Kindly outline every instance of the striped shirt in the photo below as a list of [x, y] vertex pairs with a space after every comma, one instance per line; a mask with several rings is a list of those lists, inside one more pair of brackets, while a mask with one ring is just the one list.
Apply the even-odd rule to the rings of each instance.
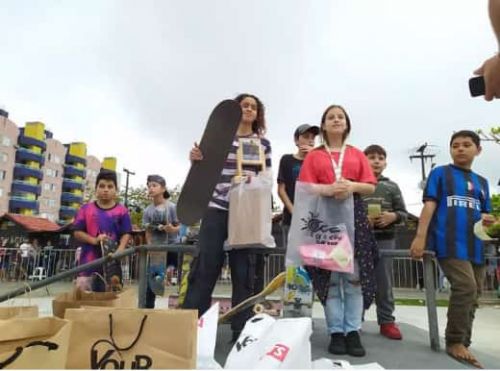
[[430, 225], [427, 243], [428, 248], [435, 251], [438, 258], [454, 258], [462, 260], [468, 260], [476, 264], [484, 264], [484, 253], [483, 242], [476, 237], [473, 232], [473, 225], [481, 219], [481, 213], [489, 213], [491, 209], [488, 181], [474, 172], [451, 165], [437, 167], [430, 172], [424, 192], [423, 201], [435, 201], [437, 206]]
[[[210, 202], [209, 207], [228, 210], [229, 206], [229, 191], [231, 187], [232, 178], [236, 175], [237, 167], [237, 150], [239, 147], [239, 138], [259, 138], [259, 135], [254, 133], [246, 136], [236, 136], [226, 159], [219, 181], [216, 186]], [[265, 155], [266, 169], [271, 169], [271, 146], [270, 141], [263, 137], [260, 137], [261, 144]], [[261, 169], [260, 165], [243, 165], [243, 176], [256, 176]]]

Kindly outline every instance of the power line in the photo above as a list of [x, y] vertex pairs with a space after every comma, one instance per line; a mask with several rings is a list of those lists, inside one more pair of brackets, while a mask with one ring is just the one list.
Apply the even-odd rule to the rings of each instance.
[[410, 155], [409, 158], [411, 162], [414, 159], [420, 159], [421, 165], [421, 169], [422, 183], [425, 182], [426, 178], [426, 172], [425, 165], [427, 160], [430, 159], [431, 161], [431, 169], [434, 165], [432, 161], [436, 155], [432, 153], [430, 153], [426, 154], [425, 152], [428, 147], [429, 146], [427, 142], [426, 142], [414, 151], [418, 154]]
[[123, 168], [123, 171], [127, 174], [126, 177], [125, 197], [124, 203], [126, 208], [128, 208], [128, 196], [129, 180], [129, 176], [131, 175], [135, 175], [135, 172], [132, 172], [132, 171], [125, 168]]

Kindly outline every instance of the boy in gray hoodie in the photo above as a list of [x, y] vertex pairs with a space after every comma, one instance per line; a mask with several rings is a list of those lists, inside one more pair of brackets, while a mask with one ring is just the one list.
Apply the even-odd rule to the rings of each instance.
[[[375, 144], [365, 148], [364, 153], [368, 159], [378, 182], [374, 193], [363, 198], [368, 206], [368, 211], [370, 222], [373, 226], [379, 250], [380, 249], [395, 249], [395, 225], [405, 221], [407, 217], [407, 213], [404, 201], [400, 190], [397, 184], [382, 174], [387, 165], [386, 159], [387, 157], [386, 152], [383, 147]], [[376, 296], [377, 314], [377, 318], [381, 334], [391, 339], [398, 340], [402, 340], [402, 335], [398, 327], [395, 323], [394, 310], [394, 300], [392, 286], [392, 259], [388, 258], [379, 260], [376, 269], [377, 291]]]

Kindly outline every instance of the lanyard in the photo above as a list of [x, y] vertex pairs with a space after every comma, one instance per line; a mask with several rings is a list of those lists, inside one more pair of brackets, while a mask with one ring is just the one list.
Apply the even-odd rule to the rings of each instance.
[[332, 156], [331, 153], [330, 149], [325, 143], [325, 147], [331, 159], [332, 163], [333, 170], [335, 175], [335, 181], [340, 181], [342, 178], [342, 171], [346, 146], [344, 143], [341, 149], [339, 157], [339, 161], [338, 164]]

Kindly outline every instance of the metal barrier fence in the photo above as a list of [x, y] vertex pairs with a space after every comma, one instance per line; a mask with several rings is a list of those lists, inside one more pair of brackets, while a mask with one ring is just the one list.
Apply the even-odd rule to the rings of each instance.
[[40, 280], [68, 270], [76, 266], [75, 253], [75, 249], [52, 249], [35, 253], [23, 254], [19, 248], [0, 248], [0, 281], [9, 281]]
[[[393, 265], [393, 287], [397, 289], [420, 290], [424, 289], [424, 275], [422, 262], [413, 260], [409, 255], [402, 257], [392, 257]], [[486, 256], [486, 278], [484, 283], [483, 292], [500, 292], [499, 284], [500, 282], [500, 256]], [[282, 254], [270, 254], [267, 258], [264, 273], [264, 280], [265, 284], [271, 281], [276, 275], [285, 270], [285, 256]], [[434, 286], [437, 290], [445, 292], [449, 290], [449, 284], [439, 266], [433, 260], [433, 268]], [[218, 280], [217, 284], [231, 284], [231, 282], [228, 265], [224, 265], [225, 270]]]
[[[64, 272], [74, 268], [78, 265], [78, 253], [76, 249], [52, 249], [24, 255], [19, 248], [0, 248], [0, 281], [13, 281], [42, 280]], [[137, 279], [137, 260], [135, 255], [124, 257], [121, 261], [124, 283], [131, 283]], [[71, 281], [73, 277], [67, 277], [64, 281]]]
[[[127, 257], [138, 256], [138, 308], [145, 308], [146, 304], [147, 276], [147, 265], [148, 253], [153, 252], [169, 252], [179, 254], [178, 262], [181, 262], [184, 253], [197, 254], [197, 246], [191, 245], [173, 244], [175, 245], [144, 245], [132, 247], [106, 256], [85, 264], [79, 265], [73, 268], [35, 282], [30, 283], [31, 290], [35, 290], [39, 288], [48, 286], [52, 283], [73, 277], [77, 274], [86, 270], [96, 268], [101, 266], [112, 260], [116, 260], [120, 261]], [[425, 293], [428, 316], [430, 345], [432, 349], [437, 351], [440, 347], [436, 306], [436, 297], [434, 287], [434, 273], [433, 269], [434, 259], [434, 253], [430, 252], [424, 252], [423, 260], [424, 284], [428, 288]], [[0, 295], [0, 302], [8, 300], [16, 297], [25, 294], [25, 287], [19, 287], [10, 292]], [[396, 258], [407, 257], [408, 251], [406, 250], [381, 250], [381, 254], [388, 258]], [[268, 254], [275, 251], [259, 248], [261, 249], [250, 249], [250, 253], [261, 254]], [[26, 266], [28, 271], [23, 274], [29, 274], [30, 265], [28, 261]], [[29, 257], [21, 256], [21, 269], [22, 267], [22, 259], [29, 259]], [[36, 253], [33, 257], [33, 264], [37, 261]], [[18, 253], [16, 251], [16, 262]], [[78, 256], [74, 258], [77, 260]]]
[[[0, 248], [0, 281], [13, 281], [40, 280], [64, 272], [77, 266], [77, 251], [73, 249], [51, 249], [23, 257], [19, 248]], [[420, 290], [424, 288], [423, 269], [422, 262], [415, 261], [409, 257], [393, 257], [393, 288]], [[486, 261], [486, 277], [483, 290], [487, 292], [500, 292], [500, 256], [487, 256]], [[274, 277], [285, 269], [285, 256], [281, 253], [267, 255], [264, 273], [264, 284], [270, 282]], [[124, 282], [128, 284], [137, 282], [138, 276], [138, 255], [125, 256], [121, 261]], [[440, 291], [449, 291], [449, 284], [438, 265], [434, 263], [434, 273], [435, 287]], [[229, 266], [226, 260], [217, 284], [222, 285], [231, 285], [231, 279]], [[168, 275], [174, 282], [178, 284], [177, 268]], [[65, 281], [69, 281], [73, 278], [69, 277]]]

